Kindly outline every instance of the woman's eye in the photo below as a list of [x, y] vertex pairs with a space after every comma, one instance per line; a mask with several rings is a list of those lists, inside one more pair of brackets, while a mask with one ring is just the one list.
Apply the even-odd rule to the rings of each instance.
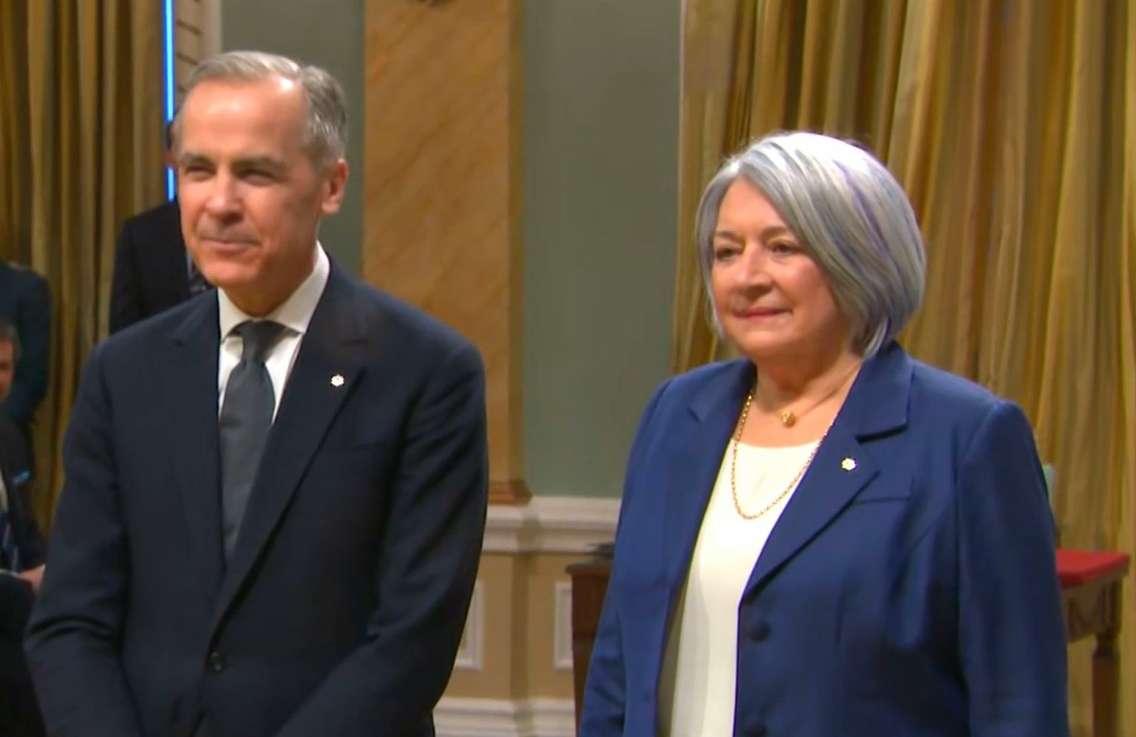
[[717, 261], [727, 260], [737, 254], [738, 250], [736, 246], [717, 246], [714, 250], [714, 259]]

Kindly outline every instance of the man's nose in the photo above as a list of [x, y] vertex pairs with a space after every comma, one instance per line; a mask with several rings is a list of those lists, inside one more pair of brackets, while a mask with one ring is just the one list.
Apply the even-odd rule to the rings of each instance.
[[210, 184], [210, 190], [205, 201], [205, 205], [207, 212], [215, 217], [224, 218], [231, 217], [240, 212], [240, 200], [236, 181], [234, 177], [219, 173]]

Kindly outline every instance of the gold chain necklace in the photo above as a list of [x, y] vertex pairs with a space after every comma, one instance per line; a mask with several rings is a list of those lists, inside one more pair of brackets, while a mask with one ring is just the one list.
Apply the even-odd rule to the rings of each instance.
[[746, 398], [732, 442], [730, 469], [730, 486], [734, 507], [739, 516], [747, 520], [754, 520], [760, 518], [781, 502], [795, 488], [814, 459], [820, 447], [831, 428], [831, 423], [794, 477], [777, 497], [755, 513], [748, 513], [743, 510], [738, 495], [736, 487], [736, 459], [741, 437], [756, 388], [756, 385], [748, 391]]
[[[856, 373], [860, 367], [857, 363], [848, 374], [844, 376], [840, 382], [830, 391], [805, 411], [798, 414], [791, 409], [786, 409], [775, 413], [777, 417], [783, 427], [790, 428], [794, 426], [801, 417], [807, 414], [823, 404], [843, 388], [847, 383], [849, 377]], [[753, 396], [753, 389], [750, 396]]]

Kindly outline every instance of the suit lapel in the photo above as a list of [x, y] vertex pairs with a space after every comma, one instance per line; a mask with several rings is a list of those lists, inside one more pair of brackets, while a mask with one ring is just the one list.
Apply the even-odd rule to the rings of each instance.
[[220, 514], [219, 455], [217, 411], [219, 333], [217, 300], [203, 299], [199, 308], [192, 310], [172, 335], [172, 343], [163, 375], [170, 377], [169, 387], [164, 393], [169, 402], [168, 417], [177, 419], [179, 434], [173, 449], [174, 475], [179, 488], [194, 558], [200, 568], [202, 585], [209, 600], [217, 593], [223, 567]]
[[352, 285], [333, 267], [326, 287], [303, 339], [268, 438], [258, 474], [215, 609], [214, 628], [219, 624], [284, 513], [307, 467], [331, 422], [360, 379], [364, 368], [361, 352], [353, 349], [362, 346], [365, 336], [357, 310], [352, 307]]
[[745, 395], [753, 381], [753, 366], [747, 361], [738, 361], [728, 365], [725, 380], [710, 382], [691, 400], [685, 420], [690, 424], [667, 435], [664, 441], [668, 447], [658, 456], [669, 460], [662, 476], [665, 487], [665, 504], [662, 539], [666, 582], [672, 604], [685, 577], [707, 504], [719, 471], [724, 451], [735, 427]]
[[911, 374], [910, 361], [899, 347], [893, 343], [864, 364], [843, 406], [809, 467], [772, 530], [747, 583], [746, 594], [758, 587], [827, 526], [879, 473], [879, 468], [861, 443], [864, 439], [893, 431], [905, 425]]

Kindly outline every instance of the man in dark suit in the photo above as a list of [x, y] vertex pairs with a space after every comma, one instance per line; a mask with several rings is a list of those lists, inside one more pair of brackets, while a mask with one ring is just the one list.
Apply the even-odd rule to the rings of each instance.
[[483, 371], [478, 353], [465, 339], [417, 310], [362, 284], [330, 264], [316, 237], [320, 218], [339, 210], [348, 173], [343, 154], [346, 119], [341, 88], [326, 72], [271, 55], [235, 51], [206, 61], [193, 73], [175, 131], [183, 231], [194, 258], [217, 291], [209, 291], [99, 345], [85, 370], [65, 446], [66, 483], [57, 513], [44, 585], [29, 627], [28, 656], [50, 734], [60, 737], [190, 736], [212, 737], [432, 735], [431, 711], [448, 681], [473, 586], [484, 525], [487, 477]]
[[126, 220], [120, 232], [116, 249], [109, 317], [109, 329], [112, 334], [136, 322], [174, 306], [209, 287], [187, 253], [182, 234], [178, 201], [174, 200], [145, 211]]
[[0, 317], [13, 325], [21, 343], [21, 357], [7, 400], [0, 400], [0, 412], [21, 429], [28, 438], [36, 409], [46, 394], [47, 385], [51, 312], [50, 293], [46, 280], [35, 272], [18, 265], [0, 262]]
[[[26, 505], [25, 488], [31, 475], [27, 449], [22, 432], [0, 416], [0, 733], [8, 737], [37, 737], [43, 734], [43, 727], [22, 649], [23, 634], [36, 590], [39, 586], [43, 570], [43, 541]], [[13, 374], [20, 357], [20, 346], [14, 327], [0, 317], [0, 400], [6, 398], [12, 385]]]

